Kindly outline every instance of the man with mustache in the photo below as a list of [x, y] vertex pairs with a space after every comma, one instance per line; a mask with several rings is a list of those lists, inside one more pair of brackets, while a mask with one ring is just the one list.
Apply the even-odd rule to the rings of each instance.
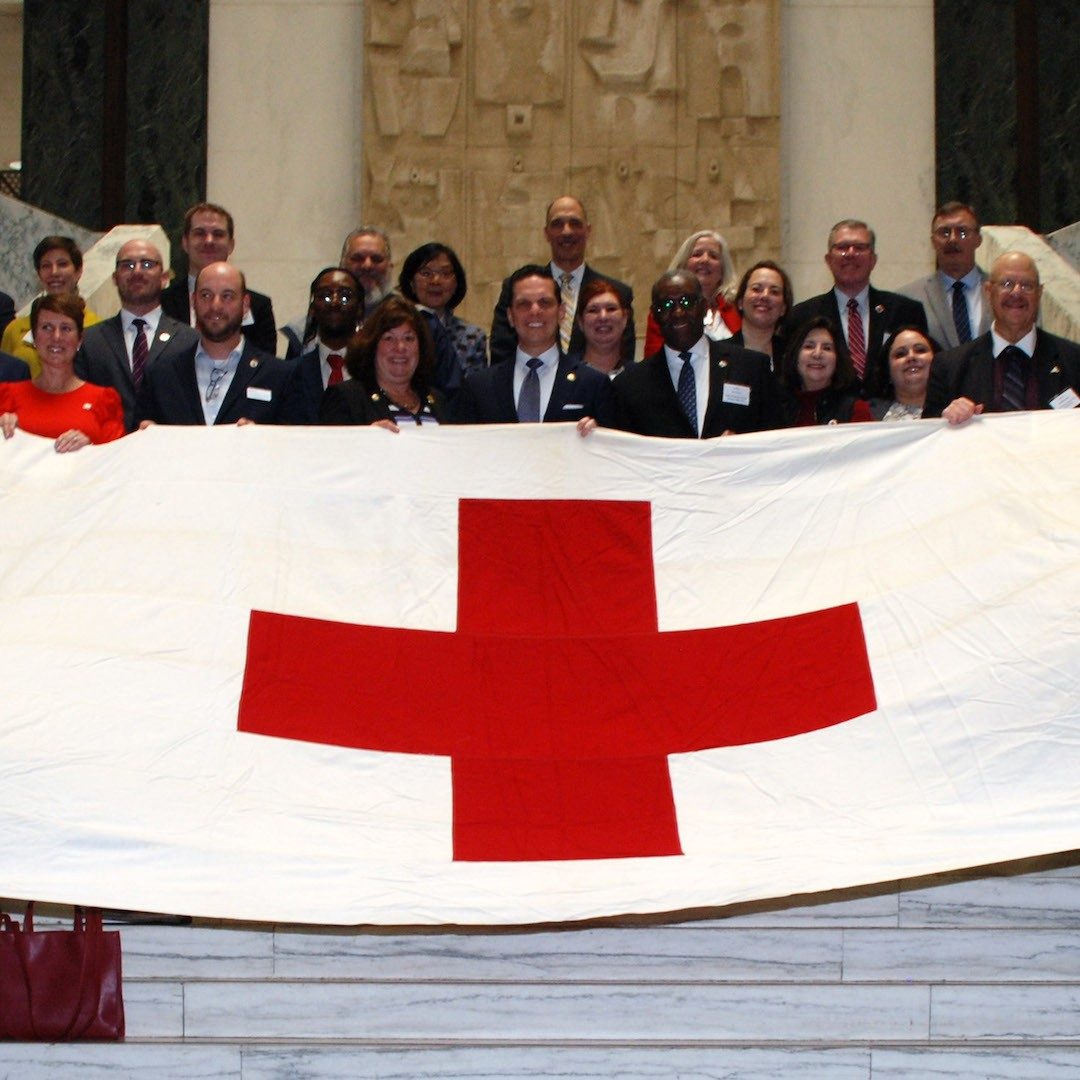
[[952, 200], [939, 207], [932, 218], [931, 238], [936, 258], [936, 272], [903, 286], [898, 292], [921, 303], [926, 313], [929, 333], [945, 349], [955, 348], [987, 332], [990, 324], [989, 306], [984, 302], [985, 273], [975, 265], [975, 252], [982, 242], [980, 223], [972, 206]]

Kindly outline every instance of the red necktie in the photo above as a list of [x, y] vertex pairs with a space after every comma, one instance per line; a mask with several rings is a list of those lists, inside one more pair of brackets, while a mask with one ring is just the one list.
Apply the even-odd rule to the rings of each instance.
[[866, 348], [863, 323], [856, 298], [850, 298], [847, 303], [848, 313], [848, 345], [855, 372], [859, 379], [863, 378], [866, 365]]
[[331, 369], [327, 385], [331, 386], [339, 384], [343, 381], [343, 356], [337, 353], [333, 353], [327, 356], [327, 361]]
[[136, 331], [132, 349], [132, 379], [136, 389], [140, 386], [145, 370], [148, 354], [148, 343], [145, 331], [147, 322], [139, 317], [131, 321]]

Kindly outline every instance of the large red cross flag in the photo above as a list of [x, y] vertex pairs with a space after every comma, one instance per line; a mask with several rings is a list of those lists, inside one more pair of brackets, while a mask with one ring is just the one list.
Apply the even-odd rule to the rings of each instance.
[[1062, 462], [1077, 460], [1080, 426], [1067, 414], [985, 417], [958, 431], [936, 422], [780, 432], [687, 444], [549, 427], [387, 433], [378, 429], [151, 431], [70, 456], [21, 431], [0, 446], [0, 693], [0, 891], [10, 896], [235, 918], [342, 923], [520, 923], [715, 906], [923, 874], [1080, 847], [1080, 614], [1080, 490]]

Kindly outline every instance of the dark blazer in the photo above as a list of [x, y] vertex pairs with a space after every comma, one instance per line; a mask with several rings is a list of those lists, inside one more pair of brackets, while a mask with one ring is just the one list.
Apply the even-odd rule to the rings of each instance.
[[30, 378], [30, 370], [28, 365], [20, 359], [7, 353], [0, 352], [0, 382], [11, 382], [24, 381]]
[[[944, 350], [960, 346], [952, 313], [952, 299], [944, 290], [937, 270], [932, 274], [914, 281], [902, 287], [898, 292], [921, 303], [927, 318], [928, 331]], [[973, 338], [985, 333], [990, 329], [990, 302], [983, 296], [980, 325], [971, 327]], [[986, 274], [980, 270], [979, 275], [984, 284], [986, 279]]]
[[[869, 287], [868, 297], [869, 311], [869, 325], [866, 329], [867, 371], [879, 362], [879, 354], [886, 339], [896, 329], [909, 324], [927, 332], [926, 314], [921, 303], [906, 296]], [[843, 325], [834, 290], [830, 290], [826, 293], [810, 298], [795, 305], [785, 320], [784, 337], [789, 342], [800, 326], [814, 317], [827, 316], [841, 331]]]
[[[923, 418], [940, 417], [945, 407], [958, 397], [966, 397], [978, 404], [990, 406], [994, 396], [994, 367], [991, 336], [989, 332], [955, 349], [939, 354], [932, 364]], [[1039, 387], [1039, 408], [1049, 408], [1052, 399], [1071, 386], [1080, 395], [1080, 345], [1039, 329], [1033, 359]]]
[[[770, 371], [769, 358], [763, 354], [742, 348], [726, 341], [710, 341], [709, 396], [701, 438], [721, 436], [727, 430], [742, 433], [776, 428], [780, 424], [775, 383]], [[638, 434], [676, 438], [694, 438], [693, 429], [680, 404], [669, 371], [665, 353], [663, 348], [641, 362], [630, 366], [612, 382], [615, 401], [615, 427]], [[729, 384], [748, 387], [749, 401], [744, 405], [731, 400], [724, 402], [724, 387]]]
[[[253, 324], [242, 326], [243, 336], [257, 348], [272, 355], [277, 355], [277, 332], [271, 299], [267, 296], [249, 289], [248, 293]], [[190, 326], [191, 315], [187, 275], [175, 279], [162, 291], [161, 302], [164, 313]]]
[[[324, 425], [370, 425], [380, 420], [392, 419], [388, 403], [382, 395], [374, 392], [358, 380], [350, 379], [326, 389], [319, 412], [317, 422]], [[437, 390], [431, 388], [427, 395], [427, 401], [434, 419], [440, 423], [446, 422], [446, 413], [443, 398]]]
[[[493, 318], [488, 347], [491, 365], [514, 361], [517, 345], [517, 335], [509, 323], [507, 315], [511, 297], [510, 278], [503, 280], [501, 291], [493, 313]], [[602, 278], [610, 283], [622, 298], [630, 311], [622, 340], [622, 359], [624, 364], [632, 363], [636, 344], [633, 309], [633, 289], [628, 285], [607, 275], [600, 274], [586, 264], [583, 275], [582, 288], [592, 280]], [[585, 347], [584, 335], [577, 320], [575, 319], [567, 353], [582, 352]], [[550, 260], [543, 266], [550, 277]]]
[[[238, 366], [224, 399], [215, 425], [232, 424], [243, 418], [266, 424], [303, 424], [305, 415], [297, 365], [256, 349], [249, 342], [245, 342]], [[137, 419], [177, 425], [204, 425], [205, 421], [196, 380], [194, 359], [197, 343], [180, 352], [161, 356], [147, 367], [138, 396]], [[270, 401], [249, 396], [248, 392], [251, 388], [270, 391]]]
[[[2, 334], [7, 325], [15, 318], [16, 311], [13, 298], [4, 292], [0, 292], [0, 334]], [[9, 381], [18, 381], [16, 380], [6, 380]]]
[[324, 390], [318, 344], [316, 340], [310, 349], [302, 355], [286, 361], [297, 366], [298, 382], [301, 394], [304, 418], [303, 422], [307, 424], [319, 424], [319, 414]]
[[[122, 328], [121, 315], [117, 315], [87, 328], [81, 348], [75, 359], [75, 374], [88, 382], [117, 389], [123, 405], [126, 430], [130, 432], [136, 427], [136, 393]], [[162, 313], [155, 336], [149, 344], [148, 365], [162, 355], [180, 352], [197, 344], [199, 335], [193, 328]]]
[[[603, 426], [611, 426], [612, 412], [611, 379], [580, 361], [563, 356], [559, 361], [550, 399], [543, 418], [543, 422], [576, 422], [587, 415]], [[511, 361], [475, 371], [468, 375], [455, 401], [452, 416], [454, 423], [518, 423], [513, 388], [515, 362]]]

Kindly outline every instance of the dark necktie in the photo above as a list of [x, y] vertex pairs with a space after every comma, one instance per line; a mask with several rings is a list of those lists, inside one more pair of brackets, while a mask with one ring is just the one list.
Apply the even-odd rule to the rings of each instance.
[[1016, 346], [1010, 345], [1000, 353], [1003, 366], [1002, 411], [1021, 411], [1026, 409], [1026, 354]]
[[694, 432], [694, 438], [698, 437], [698, 430], [695, 375], [692, 365], [690, 352], [680, 352], [679, 356], [683, 363], [679, 375], [677, 393], [679, 402]]
[[327, 356], [327, 360], [330, 370], [327, 385], [332, 386], [340, 384], [343, 380], [343, 355], [336, 353], [332, 353]]
[[518, 421], [522, 423], [535, 423], [540, 421], [540, 383], [537, 369], [542, 365], [542, 361], [536, 357], [532, 357], [527, 362], [528, 372], [522, 384], [517, 405]]
[[132, 325], [136, 331], [132, 349], [132, 378], [135, 388], [139, 387], [144, 375], [149, 349], [145, 330], [147, 322], [140, 318], [132, 319]]
[[855, 372], [859, 379], [863, 378], [866, 365], [866, 347], [864, 329], [858, 303], [855, 298], [851, 298], [847, 301], [848, 315], [848, 345]]
[[953, 319], [959, 343], [963, 344], [971, 340], [971, 329], [963, 282], [955, 281], [951, 287], [952, 293], [952, 307]]

